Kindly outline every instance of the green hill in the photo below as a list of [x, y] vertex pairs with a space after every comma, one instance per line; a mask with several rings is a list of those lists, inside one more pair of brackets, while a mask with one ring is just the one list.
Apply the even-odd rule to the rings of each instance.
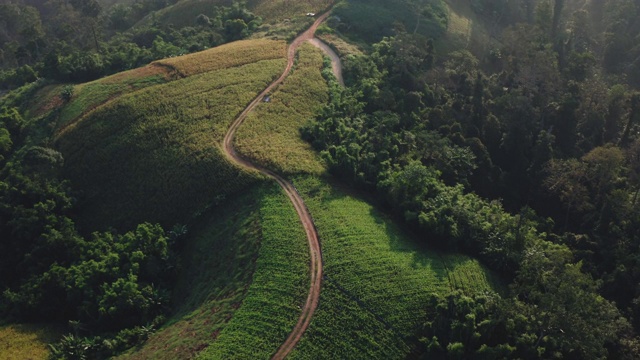
[[[232, 44], [186, 57], [188, 63], [200, 65], [193, 69], [179, 58], [157, 63], [190, 76], [166, 84], [153, 86], [112, 99], [81, 117], [64, 123], [55, 140], [55, 146], [65, 156], [64, 176], [70, 179], [73, 187], [81, 192], [78, 220], [84, 230], [104, 229], [109, 226], [127, 228], [145, 219], [160, 222], [166, 225], [187, 221], [193, 214], [241, 190], [255, 180], [255, 176], [247, 174], [228, 164], [223, 157], [218, 145], [228, 125], [250, 100], [281, 72], [284, 65], [284, 47], [282, 42], [264, 40]], [[216, 57], [219, 53], [236, 52], [239, 46], [248, 45], [250, 50], [245, 55], [250, 58], [227, 56], [227, 63], [214, 62], [210, 66], [211, 71], [200, 67], [210, 57]], [[75, 101], [84, 101], [81, 90]], [[65, 107], [76, 105], [74, 100]]]

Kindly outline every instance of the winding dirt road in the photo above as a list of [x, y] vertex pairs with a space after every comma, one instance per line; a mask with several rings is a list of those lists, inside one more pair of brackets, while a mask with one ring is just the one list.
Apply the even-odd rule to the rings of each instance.
[[293, 204], [306, 232], [310, 251], [310, 273], [311, 277], [309, 293], [297, 323], [285, 341], [271, 359], [284, 359], [297, 344], [308, 327], [312, 317], [318, 305], [321, 287], [322, 273], [322, 263], [320, 243], [310, 214], [302, 199], [292, 184], [276, 173], [259, 165], [253, 163], [238, 154], [233, 145], [233, 139], [237, 130], [242, 124], [248, 115], [260, 102], [264, 96], [268, 94], [285, 79], [292, 69], [296, 49], [304, 42], [312, 39], [319, 24], [329, 16], [329, 11], [317, 18], [311, 27], [295, 39], [289, 46], [287, 54], [287, 65], [281, 76], [272, 83], [255, 98], [234, 121], [231, 125], [223, 140], [223, 150], [230, 161], [245, 168], [256, 170], [274, 179], [283, 189]]

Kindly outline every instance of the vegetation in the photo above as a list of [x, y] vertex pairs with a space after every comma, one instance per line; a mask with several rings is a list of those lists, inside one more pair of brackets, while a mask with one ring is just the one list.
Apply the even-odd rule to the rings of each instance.
[[334, 21], [333, 28], [356, 41], [363, 42], [369, 44], [379, 41], [385, 36], [392, 35], [396, 27], [400, 26], [411, 32], [436, 37], [443, 34], [447, 27], [446, 7], [443, 2], [439, 0], [421, 1], [423, 2], [404, 0], [378, 0], [372, 1], [354, 0], [339, 2], [332, 12], [338, 18]]
[[[407, 355], [412, 345], [412, 338], [427, 310], [425, 304], [432, 294], [447, 293], [453, 289], [459, 289], [468, 295], [491, 293], [501, 290], [491, 274], [476, 261], [464, 256], [444, 254], [418, 245], [384, 216], [367, 203], [344, 193], [315, 177], [301, 177], [294, 182], [314, 217], [321, 240], [324, 262], [323, 297], [305, 340], [299, 346], [295, 357], [314, 358], [325, 345], [332, 344], [327, 351], [320, 351], [324, 358], [346, 357], [356, 358], [364, 353], [371, 358], [401, 358]], [[346, 337], [344, 330], [351, 335]]]
[[[344, 56], [346, 89], [338, 86], [314, 49], [302, 48], [294, 73], [242, 127], [237, 143], [242, 153], [293, 178], [314, 216], [323, 245], [326, 277], [319, 307], [306, 336], [291, 356], [298, 358], [507, 358], [640, 359], [639, 195], [640, 191], [640, 8], [637, 1], [520, 0], [426, 1], [399, 0], [341, 1], [320, 31]], [[113, 0], [23, 1], [0, 4], [0, 85], [7, 93], [0, 98], [0, 314], [3, 322], [56, 322], [65, 334], [50, 346], [52, 358], [106, 358], [150, 339], [133, 357], [169, 356], [164, 347], [202, 358], [270, 357], [294, 324], [308, 287], [308, 249], [294, 211], [276, 186], [257, 188], [231, 206], [240, 193], [262, 180], [227, 163], [218, 145], [231, 120], [283, 69], [284, 42], [251, 40], [184, 57], [175, 57], [251, 36], [289, 39], [314, 20], [303, 13], [322, 11], [330, 2], [181, 0], [137, 0], [115, 4]], [[139, 67], [161, 58], [152, 65], [86, 84], [105, 75]], [[181, 244], [186, 228], [194, 229], [193, 242]], [[186, 257], [181, 279], [176, 284], [180, 253]], [[17, 326], [0, 330], [18, 342]], [[377, 208], [352, 197], [354, 187]], [[211, 222], [197, 224], [202, 214], [215, 214]], [[309, 145], [299, 142], [297, 128], [307, 120], [300, 133]], [[318, 178], [325, 168], [337, 179]], [[210, 246], [217, 255], [203, 257]]]
[[218, 335], [217, 340], [198, 357], [204, 359], [222, 359], [269, 358], [278, 348], [295, 325], [307, 296], [309, 285], [309, 251], [304, 230], [290, 201], [277, 185], [272, 184], [261, 201], [260, 212], [262, 239], [252, 283], [242, 304], [229, 323]]
[[298, 130], [328, 99], [328, 89], [325, 81], [321, 74], [323, 67], [323, 59], [320, 51], [310, 45], [304, 45], [299, 51], [295, 69], [278, 89], [269, 96], [269, 102], [263, 102], [252, 112], [239, 130], [235, 141], [238, 151], [247, 157], [268, 168], [276, 170], [283, 174], [310, 173], [318, 174], [324, 172], [324, 166], [309, 144], [300, 139]]
[[[260, 26], [262, 19], [249, 11], [239, 3], [232, 3], [227, 6], [211, 7], [210, 15], [196, 14], [186, 22], [188, 26], [174, 27], [172, 23], [152, 21], [149, 25], [132, 26], [148, 14], [171, 5], [173, 1], [141, 0], [131, 4], [117, 4], [105, 10], [97, 0], [75, 0], [70, 2], [56, 1], [45, 3], [26, 4], [21, 1], [0, 5], [2, 35], [0, 40], [3, 50], [0, 57], [0, 76], [2, 88], [14, 88], [42, 77], [64, 82], [84, 82], [96, 79], [105, 75], [142, 66], [154, 60], [198, 51], [247, 37]], [[193, 1], [187, 8], [195, 9]]]
[[65, 106], [61, 109], [57, 125], [58, 128], [63, 128], [87, 113], [106, 102], [124, 94], [146, 87], [167, 82], [169, 76], [163, 68], [158, 66], [149, 65], [145, 67], [121, 73], [115, 75], [91, 82], [74, 86], [68, 85], [60, 91], [60, 99]]
[[201, 221], [189, 229], [189, 236], [183, 242], [182, 258], [190, 260], [182, 262], [182, 268], [178, 277], [173, 295], [174, 312], [165, 325], [150, 337], [141, 347], [133, 349], [118, 358], [125, 359], [191, 359], [216, 341], [218, 336], [225, 328], [235, 313], [242, 305], [252, 281], [262, 237], [262, 220], [260, 216], [260, 208], [266, 192], [263, 186], [253, 189], [231, 201], [224, 202], [224, 207], [202, 214]]
[[160, 60], [154, 63], [163, 66], [169, 67], [183, 77], [234, 67], [250, 64], [263, 60], [280, 59], [286, 57], [286, 44], [282, 41], [272, 41], [261, 39], [259, 40], [250, 40], [238, 41], [208, 50], [200, 52], [169, 59]]
[[46, 359], [49, 353], [47, 344], [54, 341], [59, 337], [59, 333], [54, 329], [50, 328], [45, 325], [29, 325], [23, 324], [17, 325], [8, 325], [0, 326], [0, 343], [2, 343], [2, 358], [7, 359], [12, 359], [25, 358], [37, 360], [42, 359]]
[[[430, 313], [425, 324], [424, 356], [546, 358], [557, 356], [576, 358], [636, 357], [635, 336], [628, 319], [636, 325], [635, 295], [620, 289], [635, 281], [626, 275], [633, 268], [638, 218], [635, 208], [636, 190], [637, 97], [631, 72], [625, 85], [596, 44], [604, 27], [617, 32], [614, 19], [589, 18], [595, 9], [578, 9], [572, 1], [540, 2], [528, 15], [525, 2], [517, 2], [519, 7], [504, 7], [499, 11], [511, 15], [495, 21], [503, 27], [499, 46], [476, 55], [461, 49], [437, 58], [437, 42], [402, 29], [373, 45], [369, 56], [353, 56], [345, 59], [347, 90], [332, 87], [330, 103], [302, 133], [321, 152], [331, 171], [349, 184], [374, 192], [387, 209], [398, 215], [427, 242], [441, 248], [459, 250], [478, 257], [512, 283], [508, 295], [500, 300], [456, 294], [428, 302], [430, 307], [448, 307], [448, 311]], [[610, 17], [624, 10], [636, 14], [638, 8], [630, 3], [605, 5]], [[492, 331], [475, 327], [481, 323], [459, 324], [463, 316], [485, 318]], [[501, 321], [519, 315], [515, 324]], [[487, 337], [473, 338], [475, 331]]]
[[[191, 215], [236, 192], [256, 179], [227, 164], [218, 145], [231, 121], [256, 94], [275, 78], [283, 66], [283, 60], [276, 59], [200, 74], [124, 96], [96, 110], [57, 136], [56, 145], [65, 157], [64, 176], [70, 179], [73, 186], [84, 193], [78, 208], [82, 210], [78, 218], [83, 227], [102, 230], [108, 226], [128, 227], [143, 219], [166, 223], [179, 221], [186, 222]], [[118, 189], [117, 192], [105, 192], [105, 189]], [[127, 157], [128, 161], [122, 162], [121, 157]]]

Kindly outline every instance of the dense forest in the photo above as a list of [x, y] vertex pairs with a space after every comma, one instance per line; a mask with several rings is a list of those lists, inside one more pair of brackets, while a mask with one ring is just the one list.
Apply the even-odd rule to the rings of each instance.
[[335, 174], [348, 183], [376, 194], [382, 204], [435, 246], [476, 255], [510, 282], [508, 296], [498, 300], [494, 298], [471, 299], [454, 294], [434, 299], [434, 315], [424, 323], [423, 353], [447, 357], [585, 358], [638, 356], [635, 334], [640, 328], [638, 261], [640, 217], [638, 208], [640, 141], [640, 62], [640, 5], [637, 1], [577, 2], [555, 0], [530, 2], [473, 1], [475, 10], [503, 29], [483, 52], [447, 48], [444, 55], [437, 54], [441, 39], [429, 38], [399, 25], [393, 35], [373, 44], [369, 55], [348, 57], [345, 62], [347, 89], [333, 85], [331, 102], [302, 133], [321, 153]]
[[166, 21], [162, 22], [154, 17], [155, 12], [177, 2], [164, 0], [146, 0], [117, 3], [105, 9], [98, 0], [53, 1], [19, 1], [0, 4], [0, 88], [13, 88], [35, 80], [40, 77], [61, 82], [86, 82], [103, 76], [138, 67], [155, 60], [201, 50], [246, 37], [261, 24], [262, 19], [248, 11], [245, 6], [238, 3], [228, 6], [211, 7], [208, 12], [211, 16], [200, 14], [190, 19], [182, 19], [182, 27]]
[[[445, 34], [448, 20], [443, 1], [356, 1], [336, 4], [335, 15], [323, 30], [360, 45], [365, 53], [343, 57], [346, 87], [339, 86], [328, 69], [323, 73], [330, 84], [330, 102], [299, 132], [323, 157], [335, 178], [374, 197], [378, 205], [431, 246], [448, 251], [459, 251], [478, 258], [506, 282], [504, 293], [469, 296], [463, 293], [433, 294], [422, 327], [416, 330], [413, 358], [512, 358], [627, 359], [640, 358], [640, 73], [640, 2], [636, 0], [464, 0], [488, 35], [483, 44], [465, 44]], [[113, 4], [91, 0], [52, 0], [45, 2], [23, 0], [0, 4], [0, 89], [12, 91], [0, 101], [0, 125], [0, 315], [7, 320], [68, 322], [72, 332], [52, 347], [55, 358], [71, 358], [76, 350], [90, 345], [96, 358], [108, 357], [145, 339], [169, 311], [173, 271], [179, 264], [179, 239], [187, 233], [186, 227], [178, 224], [170, 230], [144, 222], [131, 231], [86, 232], [76, 228], [73, 218], [77, 195], [60, 173], [64, 156], [49, 145], [45, 131], [24, 120], [25, 99], [43, 83], [83, 82], [143, 65], [153, 60], [200, 50], [246, 37], [259, 28], [262, 20], [239, 2], [215, 8], [209, 15], [199, 14], [183, 27], [154, 20], [153, 12], [171, 4], [164, 0], [141, 0]], [[60, 94], [62, 100], [72, 97], [68, 89]]]

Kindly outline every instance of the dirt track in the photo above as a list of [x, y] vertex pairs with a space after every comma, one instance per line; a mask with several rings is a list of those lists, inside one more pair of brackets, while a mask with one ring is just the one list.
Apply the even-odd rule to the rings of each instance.
[[310, 324], [313, 315], [318, 305], [321, 287], [322, 273], [322, 265], [321, 250], [317, 233], [310, 214], [302, 199], [292, 184], [276, 173], [253, 163], [237, 154], [233, 145], [233, 139], [237, 130], [244, 121], [249, 113], [260, 103], [264, 96], [268, 94], [285, 79], [292, 69], [296, 50], [303, 42], [313, 39], [315, 31], [320, 23], [330, 14], [327, 12], [316, 19], [312, 26], [293, 41], [288, 48], [287, 57], [287, 65], [281, 76], [256, 97], [234, 121], [231, 125], [223, 140], [223, 150], [231, 162], [246, 168], [256, 170], [274, 179], [283, 189], [293, 204], [306, 232], [310, 251], [310, 273], [311, 277], [309, 293], [297, 323], [285, 341], [271, 359], [284, 359], [296, 345]]

